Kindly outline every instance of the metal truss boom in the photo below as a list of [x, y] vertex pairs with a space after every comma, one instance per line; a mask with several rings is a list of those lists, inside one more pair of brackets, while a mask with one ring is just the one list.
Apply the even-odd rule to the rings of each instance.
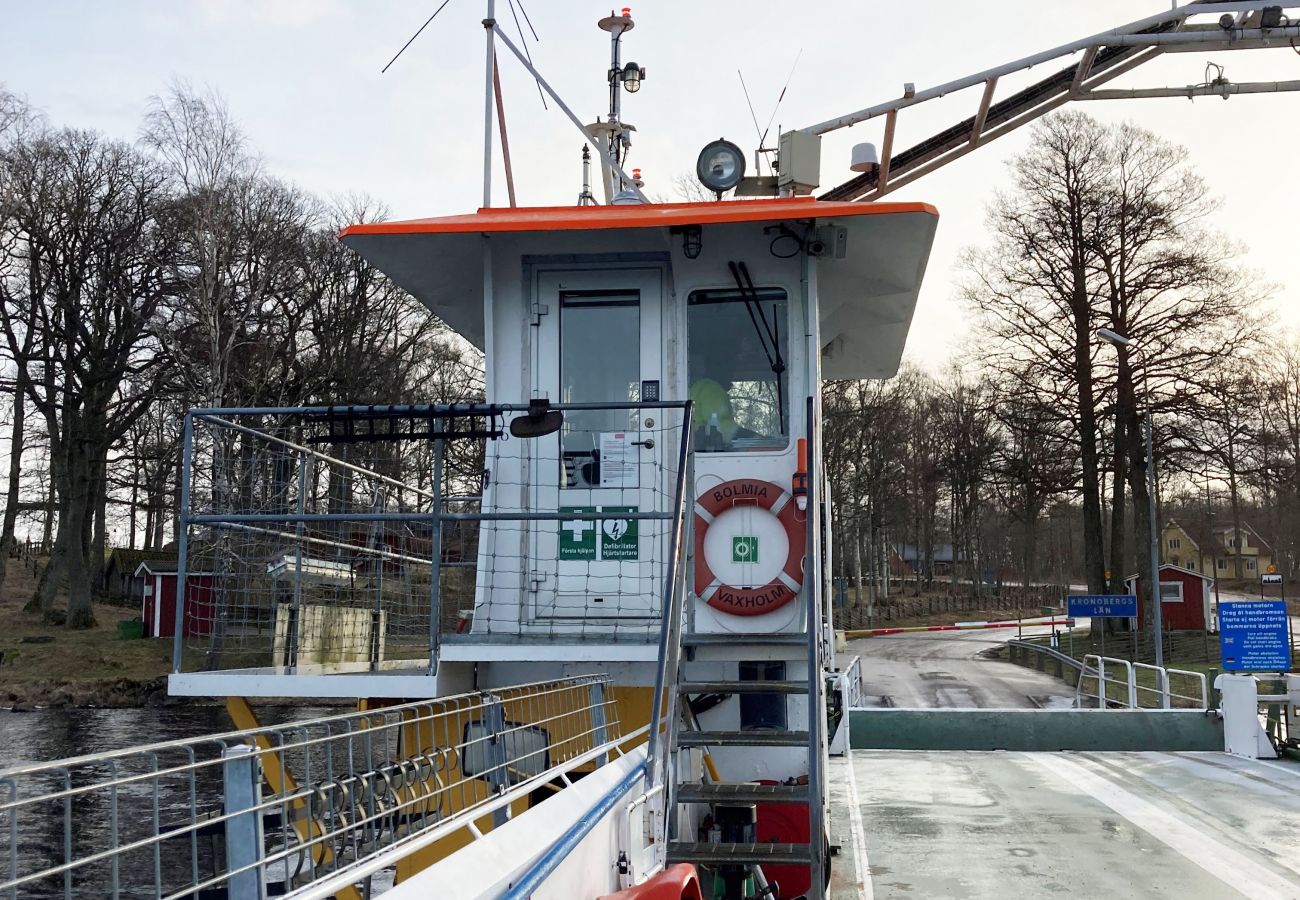
[[[1178, 88], [1097, 90], [1100, 86], [1166, 53], [1277, 48], [1292, 49], [1300, 44], [1300, 22], [1277, 13], [1300, 8], [1300, 4], [1245, 0], [1238, 2], [1192, 2], [1155, 15], [935, 87], [915, 92], [909, 85], [903, 97], [803, 128], [802, 132], [820, 135], [885, 116], [885, 133], [878, 166], [823, 193], [820, 199], [863, 201], [875, 200], [1074, 100], [1184, 97], [1300, 91], [1300, 81], [1234, 84], [1221, 77], [1210, 82]], [[898, 116], [904, 109], [978, 85], [984, 86], [974, 115], [904, 151], [893, 152]], [[994, 100], [1000, 78], [1081, 53], [1080, 57], [1055, 73], [1003, 99]]]

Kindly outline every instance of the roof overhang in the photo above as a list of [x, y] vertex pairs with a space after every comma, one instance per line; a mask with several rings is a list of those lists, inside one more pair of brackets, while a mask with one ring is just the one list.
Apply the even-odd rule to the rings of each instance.
[[746, 201], [605, 206], [484, 209], [470, 215], [353, 225], [343, 229], [339, 237], [478, 348], [484, 346], [482, 237], [486, 235], [666, 229], [696, 225], [707, 228], [752, 223], [807, 222], [840, 225], [847, 230], [847, 254], [842, 260], [827, 256], [816, 259], [824, 375], [828, 378], [888, 378], [897, 372], [936, 229], [939, 213], [929, 204], [829, 202], [805, 197]]

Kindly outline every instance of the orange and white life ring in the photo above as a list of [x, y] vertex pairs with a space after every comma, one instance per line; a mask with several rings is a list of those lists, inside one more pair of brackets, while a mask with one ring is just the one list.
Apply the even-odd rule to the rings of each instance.
[[[724, 482], [702, 493], [696, 500], [694, 508], [695, 594], [712, 607], [728, 614], [747, 616], [764, 614], [776, 610], [796, 597], [802, 585], [804, 564], [805, 524], [799, 520], [791, 494], [778, 485], [764, 480], [743, 478]], [[783, 567], [769, 583], [758, 587], [738, 587], [726, 584], [712, 571], [704, 552], [707, 530], [721, 513], [735, 506], [755, 505], [773, 515], [784, 529], [788, 542], [788, 555]]]

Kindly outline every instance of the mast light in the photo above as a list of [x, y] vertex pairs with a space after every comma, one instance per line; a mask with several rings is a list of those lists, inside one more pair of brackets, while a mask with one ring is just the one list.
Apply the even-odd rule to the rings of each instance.
[[645, 69], [640, 67], [634, 62], [628, 62], [623, 68], [621, 74], [621, 80], [626, 91], [630, 93], [636, 93], [640, 88], [642, 80], [646, 77], [646, 73]]

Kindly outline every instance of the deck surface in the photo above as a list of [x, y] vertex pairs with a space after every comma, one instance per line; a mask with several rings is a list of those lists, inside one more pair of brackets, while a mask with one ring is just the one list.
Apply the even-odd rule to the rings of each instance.
[[1181, 900], [1267, 900], [1300, 897], [1300, 764], [1239, 759], [1219, 753], [1068, 753], [853, 751], [852, 756], [831, 759], [829, 794], [833, 842], [841, 845], [830, 895], [836, 900], [912, 898], [990, 898], [1018, 900], [1059, 896], [1074, 900], [1172, 897]]

